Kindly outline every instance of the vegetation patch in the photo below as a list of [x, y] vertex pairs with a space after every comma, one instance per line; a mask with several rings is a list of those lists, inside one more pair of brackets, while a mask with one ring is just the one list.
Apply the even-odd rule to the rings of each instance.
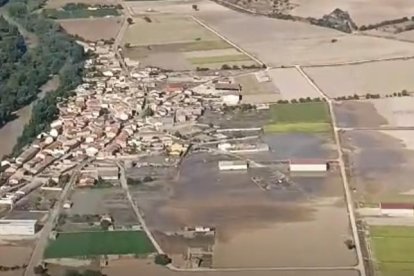
[[330, 131], [330, 124], [326, 123], [296, 123], [288, 124], [290, 123], [286, 124], [268, 124], [264, 126], [264, 129], [265, 133], [322, 133]]
[[200, 65], [215, 63], [224, 63], [251, 60], [246, 55], [242, 54], [238, 54], [236, 55], [217, 56], [209, 57], [196, 57], [187, 59], [193, 64]]
[[119, 8], [114, 6], [105, 6], [101, 5], [93, 6], [81, 3], [68, 3], [63, 8], [59, 9], [44, 9], [43, 12], [44, 16], [53, 19], [61, 19], [78, 18], [99, 17], [112, 16], [116, 16], [120, 15]]
[[311, 102], [309, 103], [285, 104], [280, 104], [272, 105], [269, 111], [269, 122], [264, 127], [264, 131], [269, 133], [276, 132], [285, 132], [283, 133], [292, 132], [315, 133], [327, 132], [331, 130], [330, 118], [328, 108], [325, 102]]
[[82, 257], [105, 255], [124, 255], [128, 254], [145, 255], [154, 252], [154, 248], [151, 242], [143, 231], [103, 231], [99, 232], [60, 233], [55, 240], [51, 240], [45, 252], [44, 257], [47, 258], [59, 258]]
[[398, 226], [375, 226], [370, 228], [371, 237], [376, 261], [379, 265], [381, 271], [381, 275], [389, 276], [402, 275], [414, 275], [414, 227]]

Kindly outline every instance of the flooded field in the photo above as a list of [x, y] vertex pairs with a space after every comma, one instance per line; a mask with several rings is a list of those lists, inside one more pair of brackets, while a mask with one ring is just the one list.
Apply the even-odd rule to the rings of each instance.
[[[15, 113], [17, 118], [3, 126], [0, 130], [0, 159], [5, 155], [10, 154], [18, 138], [21, 134], [23, 130], [25, 125], [30, 121], [32, 110], [34, 103], [31, 104], [22, 108]], [[41, 89], [41, 93], [38, 94], [38, 98], [43, 98], [45, 94], [54, 90], [58, 87], [59, 83], [59, 79], [56, 77], [54, 77], [45, 84]]]
[[136, 276], [136, 271], [140, 271], [143, 275], [150, 276], [208, 276], [274, 276], [357, 276], [360, 274], [356, 271], [350, 270], [334, 271], [336, 270], [328, 271], [253, 271], [237, 271], [233, 272], [229, 271], [223, 272], [206, 271], [202, 272], [176, 272], [166, 269], [165, 267], [154, 265], [152, 260], [128, 259], [120, 259], [122, 260], [110, 261], [108, 266], [104, 268], [103, 273], [109, 276]]
[[380, 115], [375, 107], [371, 102], [367, 101], [345, 101], [341, 102], [334, 103], [334, 110], [338, 127], [348, 128], [355, 127], [378, 127], [387, 124], [386, 119]]
[[[333, 171], [323, 176], [290, 176], [288, 184], [265, 191], [261, 189], [252, 181], [252, 177], [259, 176], [271, 180], [275, 172], [276, 168], [251, 168], [246, 172], [219, 172], [217, 164], [219, 160], [228, 160], [229, 157], [204, 153], [193, 154], [186, 158], [179, 171], [172, 174], [168, 182], [159, 182], [156, 189], [154, 184], [151, 190], [136, 188], [133, 194], [144, 214], [149, 227], [154, 231], [176, 231], [186, 226], [213, 226], [217, 228], [213, 262], [213, 267], [264, 267], [288, 265], [307, 266], [353, 265], [355, 261], [354, 252], [347, 249], [344, 242], [349, 235], [347, 214], [343, 200], [341, 180], [337, 172]], [[335, 220], [331, 238], [320, 234], [320, 232]], [[319, 253], [310, 258], [306, 252], [311, 249]], [[246, 250], [246, 248], [259, 248], [263, 251], [260, 255], [254, 250]], [[284, 253], [275, 253], [282, 246]]]
[[386, 199], [414, 189], [414, 185], [412, 182], [414, 175], [414, 151], [412, 151], [412, 144], [407, 146], [402, 139], [395, 135], [390, 135], [383, 132], [375, 131], [350, 131], [342, 134], [343, 145], [348, 149], [347, 153], [351, 175], [351, 185], [355, 187], [363, 198], [369, 200], [377, 200]]

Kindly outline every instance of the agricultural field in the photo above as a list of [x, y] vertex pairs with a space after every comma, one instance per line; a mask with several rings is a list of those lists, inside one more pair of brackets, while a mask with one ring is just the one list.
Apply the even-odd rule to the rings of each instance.
[[100, 232], [89, 232], [67, 233], [59, 233], [56, 239], [49, 241], [49, 244], [45, 251], [44, 257], [47, 259], [54, 258], [63, 258], [106, 255], [124, 255], [128, 254], [141, 255], [145, 255], [154, 252], [154, 248], [144, 232], [140, 231], [102, 231]]
[[337, 102], [334, 106], [334, 110], [337, 116], [338, 126], [348, 128], [356, 127], [357, 128], [377, 128], [382, 126], [387, 127], [410, 127], [414, 126], [414, 98], [410, 97], [391, 97], [393, 98], [372, 99], [366, 100]]
[[[119, 188], [97, 188], [93, 189], [76, 189], [71, 195], [70, 199], [73, 203], [73, 207], [64, 213], [69, 217], [76, 218], [88, 216], [97, 217], [97, 221], [99, 222], [99, 216], [107, 214], [113, 217], [114, 224], [114, 228], [117, 229], [139, 225], [138, 221], [123, 190]], [[74, 231], [80, 227], [80, 231], [86, 227], [80, 223], [75, 223], [71, 222], [71, 219], [68, 219], [66, 225], [61, 226], [63, 230]]]
[[373, 94], [379, 94], [383, 96], [406, 90], [409, 92], [414, 91], [414, 80], [411, 73], [414, 68], [414, 60], [409, 60], [387, 61], [369, 63], [354, 65], [345, 65], [333, 67], [325, 67], [303, 68], [306, 72], [324, 92], [333, 98], [344, 96], [350, 96], [356, 94], [360, 95]]
[[42, 12], [45, 17], [53, 19], [67, 19], [80, 18], [103, 17], [107, 17], [118, 16], [121, 14], [117, 7], [113, 6], [109, 6], [103, 7], [99, 6], [91, 6], [83, 4], [69, 4], [57, 9], [43, 9]]
[[299, 72], [296, 68], [280, 68], [278, 69], [274, 69], [269, 71], [269, 75], [270, 75], [275, 85], [279, 90], [284, 100], [290, 100], [294, 99], [298, 100], [301, 98], [308, 98], [308, 97], [312, 99], [322, 97], [307, 81]]
[[218, 8], [209, 5], [204, 7], [199, 3], [200, 9], [195, 16], [227, 38], [269, 66], [310, 65], [332, 64], [381, 58], [388, 58], [414, 55], [414, 50], [411, 44], [406, 42], [388, 40], [380, 38], [350, 35], [334, 30], [302, 23], [251, 15], [235, 12], [224, 7]]
[[[232, 159], [228, 156], [219, 154], [195, 153], [184, 159], [179, 173], [172, 171], [169, 177], [152, 184], [151, 188], [137, 187], [132, 191], [132, 195], [145, 215], [148, 226], [152, 232], [164, 232], [177, 231], [185, 226], [202, 225], [216, 227], [216, 240], [213, 249], [213, 268], [244, 267], [307, 266], [353, 265], [355, 261], [354, 251], [346, 248], [344, 241], [350, 235], [346, 209], [343, 200], [341, 178], [336, 170], [321, 176], [291, 176], [292, 181], [281, 187], [275, 187], [265, 192], [252, 182], [252, 177], [272, 178], [279, 168], [251, 168], [246, 172], [219, 172], [217, 165], [218, 161]], [[269, 154], [294, 154], [298, 156], [305, 151], [315, 151], [316, 147], [299, 150], [300, 146], [289, 145], [292, 148], [273, 148]], [[162, 248], [166, 249], [168, 254], [175, 255], [182, 253], [173, 249], [165, 240], [159, 240]], [[318, 253], [311, 256], [306, 253], [309, 248]], [[261, 154], [248, 157], [261, 160]], [[327, 226], [332, 230], [328, 234], [323, 231]], [[299, 149], [295, 154], [293, 148]], [[280, 138], [267, 137], [276, 140]], [[257, 255], [258, 250], [263, 253]], [[282, 251], [276, 249], [283, 247]]]
[[91, 41], [106, 40], [115, 39], [115, 38], [120, 30], [122, 23], [124, 19], [117, 17], [119, 18], [102, 18], [67, 20], [58, 20], [59, 23], [65, 31], [74, 36], [82, 39], [86, 41]]
[[413, 275], [414, 271], [414, 227], [390, 226], [376, 226], [374, 227], [370, 227], [371, 240], [374, 253], [375, 260], [378, 265], [382, 275], [387, 276], [404, 276]]
[[270, 79], [268, 81], [267, 79], [263, 80], [263, 77], [267, 77], [266, 75], [262, 77], [263, 72], [256, 72], [258, 73], [253, 73], [236, 77], [235, 78], [235, 82], [240, 84], [242, 88], [241, 94], [242, 96], [242, 103], [249, 104], [272, 103], [276, 103], [277, 101], [282, 99], [280, 92]]
[[316, 102], [312, 103], [284, 104], [279, 104], [271, 106], [270, 113], [270, 122], [264, 126], [265, 133], [285, 133], [292, 132], [315, 133], [329, 132], [331, 129], [329, 112], [326, 103], [322, 102]]
[[350, 185], [356, 189], [356, 199], [362, 202], [369, 203], [378, 203], [382, 201], [388, 201], [397, 202], [405, 200], [406, 197], [413, 194], [414, 188], [412, 181], [414, 175], [413, 171], [414, 165], [414, 141], [412, 131], [406, 130], [392, 130], [386, 131], [364, 130], [354, 130], [341, 133], [341, 137], [344, 146], [350, 175]]
[[250, 58], [237, 50], [213, 33], [206, 29], [188, 16], [172, 15], [148, 15], [134, 18], [134, 23], [127, 28], [123, 41], [124, 50], [127, 57], [140, 60], [145, 64], [158, 66], [169, 69], [188, 70], [199, 68], [219, 69], [224, 65], [232, 67], [250, 66], [255, 64]]
[[[222, 272], [212, 271], [184, 272], [183, 271], [177, 272], [158, 265], [153, 264], [152, 261], [141, 259], [127, 259], [123, 258], [118, 260], [110, 261], [108, 266], [104, 267], [102, 272], [108, 276], [131, 276], [131, 271], [140, 271], [144, 276], [193, 276], [195, 275], [200, 276], [252, 276], [252, 271], [230, 271]], [[253, 276], [333, 276], [331, 275], [340, 276], [357, 276], [360, 274], [355, 270], [346, 270], [328, 271], [324, 270], [318, 271], [274, 271], [265, 270], [261, 271], [255, 271]]]
[[387, 20], [401, 18], [405, 16], [411, 17], [414, 12], [414, 8], [410, 0], [395, 0], [393, 1], [383, 0], [316, 0], [312, 1], [304, 0], [288, 0], [293, 8], [289, 13], [290, 14], [305, 17], [309, 17], [321, 18], [323, 15], [328, 14], [337, 8], [341, 9], [348, 12], [357, 25], [365, 25], [382, 22], [382, 21]]

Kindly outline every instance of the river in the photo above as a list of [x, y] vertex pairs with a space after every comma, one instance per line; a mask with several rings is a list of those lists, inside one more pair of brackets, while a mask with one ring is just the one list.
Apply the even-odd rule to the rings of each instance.
[[[30, 120], [32, 112], [32, 108], [36, 101], [16, 111], [17, 118], [9, 122], [0, 129], [0, 160], [5, 154], [10, 154], [17, 141], [18, 137], [22, 134], [24, 127]], [[45, 84], [41, 87], [41, 91], [38, 95], [38, 99], [42, 98], [48, 93], [55, 90], [59, 85], [59, 76], [54, 76]]]

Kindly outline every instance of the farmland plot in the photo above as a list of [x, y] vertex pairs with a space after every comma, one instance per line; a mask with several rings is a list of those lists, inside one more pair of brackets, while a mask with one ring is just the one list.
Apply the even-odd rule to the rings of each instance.
[[341, 96], [347, 96], [356, 94], [360, 95], [364, 95], [368, 93], [384, 95], [391, 94], [405, 90], [409, 91], [414, 91], [414, 78], [411, 76], [414, 68], [414, 60], [400, 60], [396, 61], [386, 61], [353, 65], [346, 65], [334, 67], [325, 67], [305, 68], [306, 73], [310, 76], [323, 91], [333, 98]]

